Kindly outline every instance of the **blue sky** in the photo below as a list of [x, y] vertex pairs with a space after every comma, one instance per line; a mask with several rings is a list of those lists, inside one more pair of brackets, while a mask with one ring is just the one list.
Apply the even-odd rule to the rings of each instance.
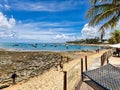
[[[89, 38], [97, 36], [99, 36], [98, 29], [99, 26], [93, 27], [89, 27], [88, 25], [88, 21], [85, 16], [87, 11], [90, 7], [89, 0], [0, 0], [0, 41], [25, 41], [44, 42], [62, 42], [81, 39], [82, 38]], [[109, 34], [109, 32], [106, 33]]]

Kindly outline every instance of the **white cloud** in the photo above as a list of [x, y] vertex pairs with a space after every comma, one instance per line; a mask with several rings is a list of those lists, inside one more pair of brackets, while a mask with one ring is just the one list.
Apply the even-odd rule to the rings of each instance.
[[[16, 21], [12, 16], [11, 18], [7, 18], [1, 11], [0, 14], [0, 38], [11, 38], [15, 39], [15, 38], [19, 40], [24, 40], [28, 39], [29, 40], [31, 39], [40, 41], [49, 42], [64, 42], [70, 40], [75, 40], [79, 38], [78, 36], [75, 36], [79, 34], [75, 33], [74, 34], [74, 30], [73, 28], [69, 28], [69, 26], [70, 26], [74, 25], [73, 26], [80, 23], [76, 22], [78, 23], [72, 22], [53, 22], [55, 23], [51, 22], [35, 22], [29, 23], [31, 22], [25, 22], [23, 23], [22, 21], [18, 21], [16, 25]], [[67, 25], [67, 29], [66, 27]], [[69, 34], [68, 32], [69, 30]]]
[[33, 11], [53, 11], [51, 12], [55, 11], [59, 11], [68, 10], [74, 9], [80, 5], [81, 3], [82, 5], [84, 1], [76, 1], [76, 2], [72, 0], [66, 0], [68, 1], [63, 1], [59, 2], [55, 1], [49, 2], [51, 1], [47, 2], [48, 1], [44, 2], [41, 1], [37, 2], [21, 2], [17, 1], [17, 2], [11, 4], [11, 5], [13, 8], [14, 9], [20, 10]]
[[10, 6], [6, 4], [4, 6], [5, 9], [10, 10]]
[[[29, 22], [23, 24], [24, 26], [31, 27], [38, 27], [36, 26], [45, 27], [64, 27], [69, 26], [78, 25], [82, 22], [70, 22], [64, 21], [62, 22], [31, 22], [27, 23]], [[20, 22], [22, 22], [21, 20]]]
[[38, 31], [44, 31], [59, 32], [65, 32], [63, 33], [68, 32], [74, 33], [72, 32], [74, 32], [74, 28], [69, 28], [76, 25], [78, 25], [82, 22], [26, 22], [18, 21], [17, 25], [18, 24], [16, 27], [16, 29], [20, 29], [21, 31], [24, 30], [33, 31], [31, 30]]
[[16, 21], [13, 17], [9, 19], [9, 23], [11, 26], [12, 28], [16, 23]]
[[[95, 26], [95, 27], [88, 26], [88, 24], [85, 24], [82, 30], [81, 31], [82, 36], [81, 34], [82, 37], [80, 37], [85, 39], [86, 38], [90, 38], [99, 37], [100, 36], [100, 32], [97, 30], [99, 30], [99, 26]], [[112, 30], [118, 29], [116, 30], [120, 30], [120, 20], [119, 20], [116, 27], [114, 27], [116, 28], [111, 30], [107, 30], [106, 29], [104, 38], [109, 38], [110, 37], [110, 33], [114, 31]]]
[[9, 7], [11, 6], [6, 3], [2, 3], [1, 5], [0, 3], [0, 9], [3, 10], [10, 10], [11, 7]]
[[54, 40], [58, 41], [56, 40], [60, 41], [64, 41], [62, 42], [69, 41], [78, 40], [76, 39], [80, 38], [74, 35], [68, 34], [57, 34], [54, 38]]
[[4, 16], [2, 12], [0, 12], [0, 38], [13, 38], [15, 34], [11, 29], [15, 26], [16, 22], [14, 18], [13, 17], [8, 19], [5, 15]]
[[4, 5], [0, 4], [0, 9], [4, 7], [2, 6]]
[[0, 38], [10, 38], [8, 39], [13, 38], [14, 38], [16, 34], [15, 32], [8, 30], [9, 31], [4, 30], [0, 30]]
[[98, 37], [99, 36], [98, 31], [98, 27], [91, 27], [87, 25], [89, 24], [85, 24], [82, 30], [81, 29], [82, 38], [84, 39], [89, 38], [93, 38], [97, 36]]
[[15, 25], [16, 22], [14, 18], [13, 17], [9, 19], [7, 19], [7, 17], [2, 14], [4, 13], [0, 12], [0, 28], [10, 29], [11, 28]]
[[57, 42], [61, 41], [64, 42], [70, 40], [74, 40], [74, 37], [69, 37], [71, 36], [71, 32], [69, 36], [69, 34], [65, 34], [61, 32], [56, 31], [47, 29], [41, 30], [42, 29], [35, 31], [37, 30], [30, 30], [29, 28], [29, 30], [26, 28], [23, 29], [25, 30], [17, 30], [17, 32], [18, 36], [17, 34], [18, 39], [33, 39], [41, 41], [45, 41], [48, 42], [46, 41], [53, 42], [59, 41]]
[[69, 38], [69, 36], [64, 34], [58, 34], [55, 36], [55, 40], [56, 39], [68, 40]]
[[[56, 24], [56, 22], [51, 24], [51, 22], [39, 22], [31, 23], [27, 22], [29, 23], [18, 23], [13, 29], [17, 34], [17, 38], [20, 39], [32, 39], [40, 41], [49, 42], [65, 42], [65, 41], [78, 39], [78, 33], [74, 33], [73, 33], [75, 29], [67, 28], [62, 28], [60, 27], [65, 25], [64, 24], [62, 21], [60, 24], [60, 22]], [[75, 23], [70, 23], [70, 25], [74, 24]], [[72, 30], [73, 32], [69, 32], [67, 32]], [[57, 26], [57, 28], [54, 27]], [[21, 20], [20, 22], [22, 22]]]
[[[100, 32], [97, 30], [99, 30], [99, 26], [92, 27], [87, 24], [86, 23], [81, 31], [81, 35], [82, 33], [81, 38], [86, 39], [87, 38], [91, 38], [100, 37]], [[110, 35], [111, 30], [107, 30], [106, 29], [104, 38], [108, 38]]]

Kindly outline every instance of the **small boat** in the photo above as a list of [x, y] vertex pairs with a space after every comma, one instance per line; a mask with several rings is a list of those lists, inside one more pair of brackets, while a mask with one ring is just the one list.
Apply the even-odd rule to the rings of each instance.
[[65, 47], [66, 45], [66, 49], [68, 49], [68, 45], [66, 43]]
[[15, 44], [11, 46], [15, 47], [13, 46], [19, 46], [19, 44]]

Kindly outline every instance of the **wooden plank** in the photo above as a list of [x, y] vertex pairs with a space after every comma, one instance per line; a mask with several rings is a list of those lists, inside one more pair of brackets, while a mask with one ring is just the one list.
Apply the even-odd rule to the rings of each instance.
[[94, 89], [84, 82], [83, 82], [80, 88], [80, 90], [94, 90]]
[[87, 80], [83, 82], [81, 86], [80, 90], [106, 90], [104, 89], [92, 81], [91, 80]]

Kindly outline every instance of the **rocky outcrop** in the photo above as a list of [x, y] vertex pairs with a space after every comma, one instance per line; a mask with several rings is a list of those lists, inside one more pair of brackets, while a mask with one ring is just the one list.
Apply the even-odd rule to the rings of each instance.
[[[60, 53], [50, 52], [24, 52], [8, 51], [0, 51], [0, 72], [1, 70], [0, 75], [0, 83], [5, 84], [5, 83], [10, 84], [12, 83], [11, 77], [10, 79], [12, 73], [13, 73], [15, 70], [18, 76], [16, 80], [17, 82], [25, 80], [25, 81], [29, 79], [31, 77], [33, 77], [41, 74], [45, 71], [50, 69], [51, 67], [55, 66], [56, 62], [59, 62], [61, 59], [61, 55]], [[72, 59], [69, 58], [62, 61], [65, 61], [63, 62], [67, 61], [67, 62]]]

